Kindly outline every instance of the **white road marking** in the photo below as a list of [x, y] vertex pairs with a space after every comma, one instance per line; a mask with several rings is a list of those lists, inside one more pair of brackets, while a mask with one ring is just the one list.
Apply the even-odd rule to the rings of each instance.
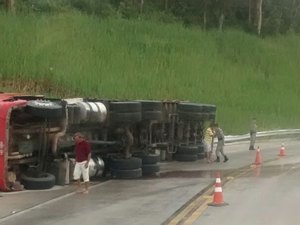
[[[12, 211], [12, 214], [1, 219], [0, 218], [0, 223], [2, 223], [16, 216], [18, 216], [29, 212], [35, 209], [40, 208], [47, 205], [58, 201], [76, 194], [79, 194], [74, 191], [70, 193], [64, 195], [50, 200], [34, 206], [18, 212], [19, 211]], [[103, 185], [111, 181], [109, 180], [89, 187], [89, 191], [90, 190]]]

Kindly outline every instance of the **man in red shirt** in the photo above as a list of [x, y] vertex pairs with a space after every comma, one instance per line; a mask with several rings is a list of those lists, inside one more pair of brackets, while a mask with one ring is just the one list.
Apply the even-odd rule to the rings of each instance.
[[[76, 181], [77, 179], [78, 188], [77, 192], [82, 192], [86, 194], [88, 193], [89, 175], [89, 163], [91, 156], [91, 148], [89, 143], [85, 140], [84, 136], [80, 133], [76, 133], [74, 134], [75, 148], [75, 152], [76, 160], [73, 177]], [[80, 181], [82, 175], [85, 187], [84, 191], [81, 188], [81, 183]]]

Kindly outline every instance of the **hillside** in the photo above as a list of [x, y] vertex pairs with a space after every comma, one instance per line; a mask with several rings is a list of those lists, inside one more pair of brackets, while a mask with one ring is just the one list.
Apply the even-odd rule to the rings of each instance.
[[299, 102], [300, 90], [299, 81], [300, 37], [294, 35], [270, 37], [264, 39], [235, 30], [223, 32], [213, 31], [202, 31], [198, 28], [186, 28], [176, 24], [166, 24], [141, 20], [130, 20], [116, 19], [102, 20], [77, 13], [67, 13], [53, 16], [45, 15], [13, 16], [0, 12], [0, 73], [2, 82], [1, 89], [5, 91], [18, 91], [68, 97], [73, 96], [84, 96], [104, 98], [135, 99], [175, 99], [216, 104], [218, 108], [217, 120], [227, 134], [244, 133], [248, 131], [249, 121], [254, 116], [258, 119], [259, 130], [299, 127], [300, 106]]

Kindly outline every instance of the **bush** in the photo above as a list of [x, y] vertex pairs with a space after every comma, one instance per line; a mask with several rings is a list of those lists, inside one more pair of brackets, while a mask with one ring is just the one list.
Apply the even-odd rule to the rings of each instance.
[[94, 14], [102, 18], [107, 18], [116, 15], [116, 11], [108, 1], [104, 1], [94, 0], [95, 1], [94, 10]]
[[126, 1], [120, 3], [119, 8], [119, 12], [123, 17], [128, 19], [131, 18], [137, 18], [139, 15], [139, 9], [135, 6], [137, 5], [134, 5], [132, 1], [128, 1], [124, 0]]
[[69, 0], [46, 0], [48, 1], [40, 0], [21, 0], [16, 3], [16, 7], [19, 12], [26, 12], [24, 13], [33, 12], [57, 12], [62, 11], [69, 7]]
[[85, 12], [89, 14], [92, 14], [93, 10], [94, 2], [94, 0], [70, 0], [71, 6], [76, 9], [80, 11]]
[[96, 15], [100, 17], [105, 18], [110, 17], [116, 14], [116, 12], [113, 8], [109, 1], [110, 0], [101, 0], [103, 1], [95, 0], [70, 0], [71, 2], [71, 6], [76, 9], [80, 11], [84, 12], [88, 14]]
[[72, 8], [90, 15], [96, 15], [100, 17], [105, 18], [110, 17], [116, 13], [112, 6], [109, 2], [109, 0], [53, 0], [20, 0], [16, 5], [18, 11], [26, 13], [33, 12], [47, 12], [45, 13], [54, 12], [59, 12], [72, 9]]
[[176, 17], [172, 14], [171, 13], [157, 12], [155, 11], [149, 14], [144, 15], [143, 18], [153, 20], [151, 21], [156, 21], [166, 23], [181, 23], [180, 19]]

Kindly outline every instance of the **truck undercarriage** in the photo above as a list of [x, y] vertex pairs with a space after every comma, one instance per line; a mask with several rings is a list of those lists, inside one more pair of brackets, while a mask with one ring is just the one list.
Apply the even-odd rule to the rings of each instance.
[[92, 157], [89, 167], [91, 177], [95, 177], [110, 174], [112, 178], [129, 179], [150, 175], [159, 172], [159, 160], [195, 161], [203, 156], [203, 131], [207, 124], [215, 120], [216, 106], [212, 105], [179, 101], [137, 100], [128, 101], [74, 98], [70, 99], [48, 99], [42, 96], [25, 96], [14, 94], [2, 94], [0, 96], [0, 114], [1, 118], [0, 139], [0, 191], [7, 191], [21, 189], [22, 185], [27, 189], [43, 189], [50, 188], [55, 184], [66, 184], [72, 179], [72, 162], [74, 158], [74, 142], [72, 138], [75, 132], [81, 132], [88, 140], [92, 147]]

